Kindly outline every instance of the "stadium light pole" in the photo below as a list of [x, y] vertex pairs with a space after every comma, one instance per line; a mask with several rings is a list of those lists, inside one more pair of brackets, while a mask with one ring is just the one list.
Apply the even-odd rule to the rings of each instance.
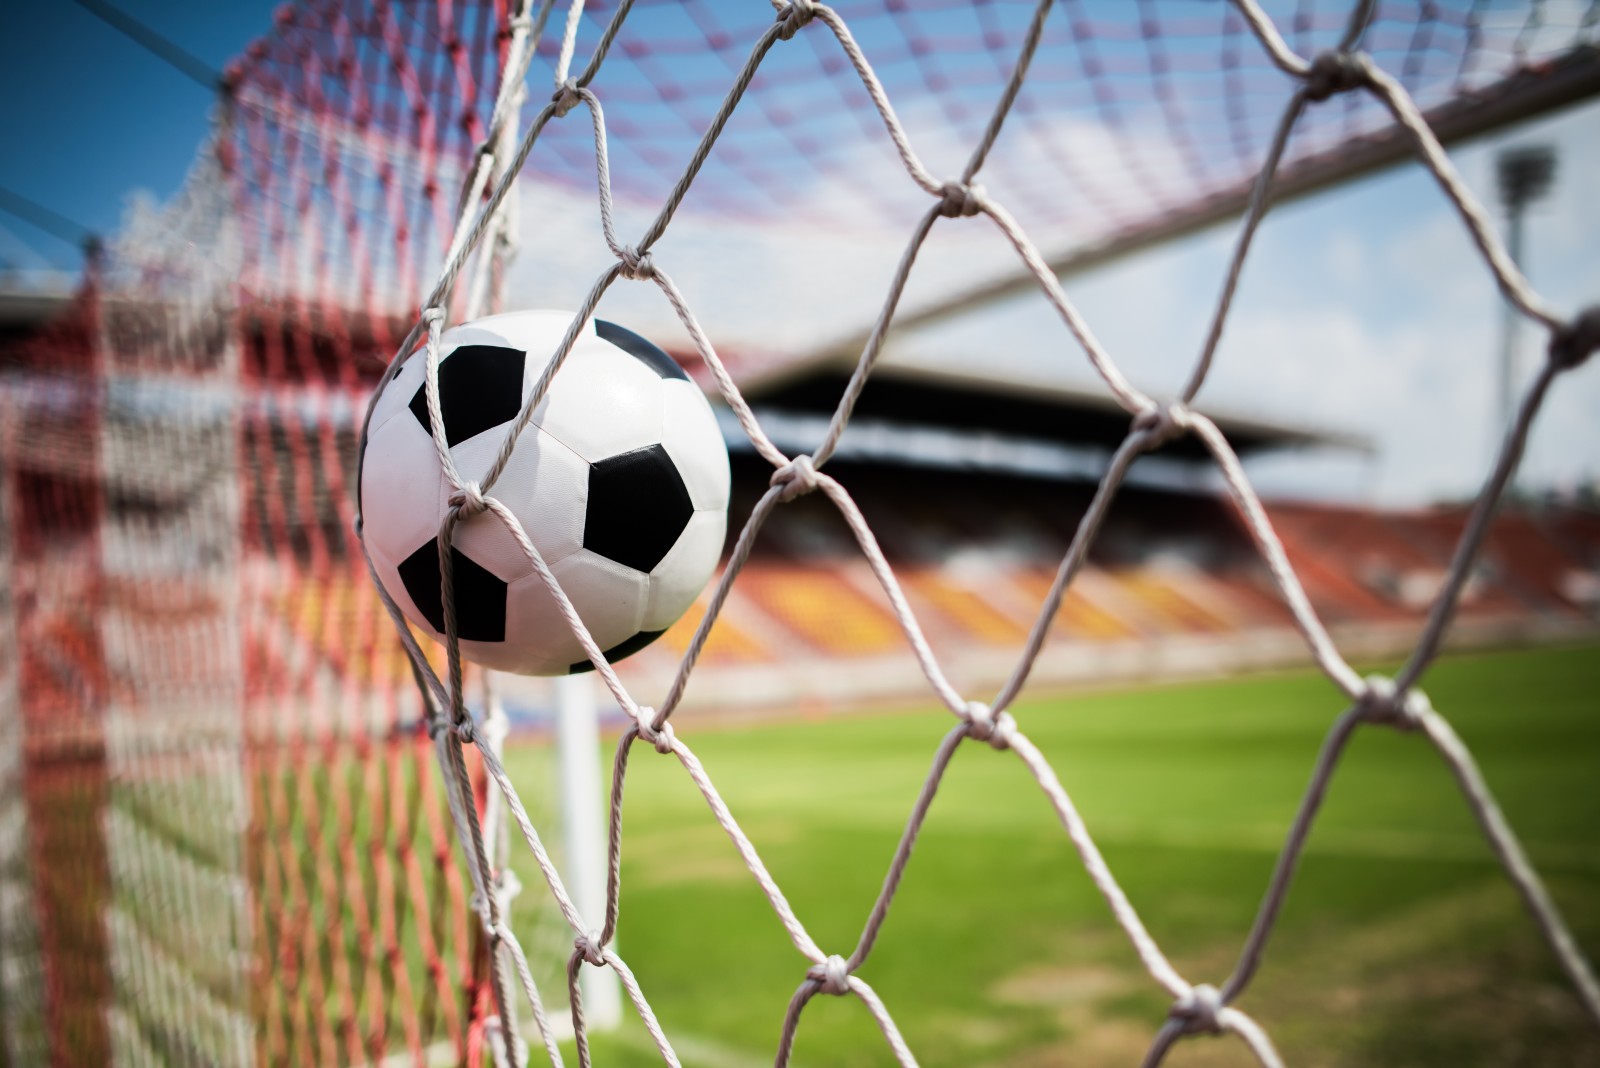
[[[1527, 206], [1547, 194], [1554, 178], [1556, 157], [1552, 146], [1539, 144], [1513, 147], [1500, 152], [1496, 159], [1499, 196], [1507, 218], [1508, 252], [1513, 262], [1521, 269], [1524, 255], [1524, 216]], [[1520, 312], [1510, 300], [1503, 302], [1499, 395], [1499, 430], [1502, 435], [1509, 431], [1515, 416], [1515, 395], [1517, 353], [1521, 322]]]

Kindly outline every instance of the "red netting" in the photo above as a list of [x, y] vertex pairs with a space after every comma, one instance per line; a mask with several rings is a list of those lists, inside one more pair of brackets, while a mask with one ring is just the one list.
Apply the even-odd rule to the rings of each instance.
[[207, 1064], [371, 1063], [397, 1050], [464, 1049], [477, 1009], [471, 915], [410, 673], [359, 561], [350, 521], [356, 411], [399, 339], [394, 316], [417, 302], [455, 211], [462, 165], [480, 141], [503, 55], [506, 16], [493, 4], [383, 4], [366, 11], [332, 2], [283, 9], [273, 31], [231, 67], [215, 133], [178, 201], [154, 218], [137, 218], [59, 325], [6, 351], [6, 582], [19, 653], [14, 679], [28, 839], [19, 853], [37, 921], [15, 959], [39, 968], [38, 1021], [7, 1014], [5, 1048], [59, 1064], [108, 1063], [120, 1057]]
[[252, 785], [248, 883], [256, 889], [255, 1039], [260, 1063], [360, 1063], [399, 1048], [417, 1053], [439, 1042], [463, 1052], [477, 1007], [470, 916], [426, 736], [418, 732], [414, 687], [384, 613], [359, 567], [349, 505], [354, 490], [355, 414], [400, 337], [395, 316], [417, 302], [440, 258], [454, 217], [463, 165], [482, 138], [505, 47], [505, 16], [491, 4], [378, 4], [367, 10], [328, 2], [280, 11], [276, 29], [231, 68], [220, 154], [239, 245], [238, 378], [251, 403], [238, 422], [242, 538], [248, 780]]

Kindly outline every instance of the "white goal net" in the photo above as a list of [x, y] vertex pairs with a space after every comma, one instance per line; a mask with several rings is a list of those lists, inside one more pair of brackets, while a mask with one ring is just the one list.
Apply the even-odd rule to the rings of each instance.
[[[551, 95], [514, 148], [507, 133], [517, 112], [515, 90], [502, 94], [477, 158], [444, 266], [390, 372], [408, 357], [427, 361], [430, 402], [437, 407], [439, 338], [460, 279], [494, 269], [473, 251], [505, 232], [505, 211], [518, 174], [535, 167], [554, 130], [577, 126], [592, 139], [604, 242], [610, 255], [515, 427], [525, 424], [567, 356], [578, 329], [613, 285], [653, 286], [671, 308], [755, 450], [772, 465], [771, 482], [740, 533], [672, 684], [653, 707], [640, 701], [606, 661], [515, 518], [494, 499], [494, 485], [458, 481], [440, 541], [447, 545], [458, 520], [490, 511], [508, 526], [559, 604], [628, 723], [615, 752], [609, 817], [607, 894], [600, 913], [579, 911], [502, 764], [492, 731], [470, 714], [453, 619], [443, 677], [436, 673], [386, 597], [430, 701], [430, 725], [474, 887], [472, 906], [491, 954], [495, 1057], [517, 1059], [524, 1040], [560, 1064], [555, 1034], [508, 909], [507, 867], [497, 847], [507, 825], [532, 852], [575, 941], [568, 968], [571, 1018], [581, 1064], [591, 1061], [579, 974], [585, 965], [613, 970], [665, 1063], [680, 1064], [670, 1032], [617, 946], [630, 763], [639, 744], [680, 763], [805, 961], [788, 1007], [772, 1006], [782, 1023], [775, 1062], [787, 1064], [808, 1004], [819, 994], [859, 998], [876, 1020], [895, 1059], [908, 1066], [917, 1060], [871, 981], [874, 948], [941, 780], [963, 743], [981, 744], [1025, 765], [1153, 983], [1172, 999], [1168, 1018], [1154, 1030], [1146, 1063], [1155, 1064], [1184, 1036], [1219, 1032], [1234, 1035], [1266, 1066], [1280, 1063], [1270, 1035], [1238, 1004], [1261, 965], [1324, 795], [1351, 738], [1363, 728], [1415, 732], [1429, 740], [1455, 776], [1464, 800], [1589, 1013], [1600, 1024], [1600, 986], [1460, 739], [1421, 687], [1548, 391], [1600, 346], [1600, 307], [1570, 316], [1548, 306], [1513, 263], [1483, 210], [1459, 177], [1403, 80], [1376, 63], [1365, 45], [1375, 4], [1354, 3], [1331, 46], [1303, 55], [1255, 0], [1241, 0], [1230, 8], [1248, 29], [1247, 41], [1282, 76], [1281, 107], [1248, 198], [1209, 331], [1181, 395], [1159, 403], [1126, 376], [1065, 291], [1040, 246], [983, 178], [1029, 76], [1053, 5], [1040, 2], [1012, 54], [997, 101], [977, 121], [961, 167], [949, 172], [931, 170], [842, 13], [814, 0], [777, 0], [773, 20], [752, 41], [692, 154], [651, 220], [635, 234], [614, 225], [610, 161], [618, 153], [605, 121], [608, 63], [633, 11], [621, 3], [585, 61], [573, 55], [583, 4], [569, 7]], [[1497, 456], [1412, 655], [1395, 677], [1361, 676], [1346, 662], [1305, 593], [1234, 451], [1200, 401], [1245, 260], [1303, 116], [1350, 97], [1377, 105], [1401, 142], [1430, 173], [1509, 302], [1546, 334], [1546, 357]], [[1009, 709], [1025, 685], [1053, 620], [1134, 460], [1181, 435], [1197, 438], [1213, 461], [1314, 661], [1349, 704], [1327, 738], [1234, 971], [1219, 977], [1182, 976], [1144, 925], [1058, 776]], [[1001, 233], [1022, 274], [1059, 316], [1060, 327], [1128, 417], [1127, 435], [1114, 453], [1005, 685], [979, 700], [948, 681], [892, 568], [848, 489], [826, 469], [872, 372], [925, 242], [936, 227], [989, 226]], [[823, 946], [813, 938], [688, 741], [672, 722], [700, 652], [765, 522], [788, 502], [810, 493], [823, 494], [846, 521], [934, 695], [953, 720], [908, 818], [879, 895], [854, 946]], [[671, 256], [658, 250], [713, 149], [730, 129], [759, 70], [804, 40], [820, 55], [840, 57], [870, 102], [870, 119], [900, 160], [903, 200], [915, 206], [901, 253], [826, 434], [814, 452], [790, 457], [772, 443], [703, 326], [717, 310], [696, 308], [675, 283]], [[520, 81], [551, 7], [524, 5], [513, 19], [508, 62]], [[498, 801], [479, 813], [465, 754], [476, 751]], [[525, 1004], [532, 1009], [537, 1035], [518, 1035]], [[444, 602], [450, 605], [450, 570], [445, 565]]]

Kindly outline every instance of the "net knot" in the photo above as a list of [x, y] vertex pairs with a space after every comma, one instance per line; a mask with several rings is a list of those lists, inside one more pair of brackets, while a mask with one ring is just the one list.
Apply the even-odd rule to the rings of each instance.
[[665, 755], [673, 752], [675, 743], [675, 735], [670, 723], [663, 723], [658, 729], [651, 724], [652, 710], [641, 707], [638, 733], [641, 739], [651, 744], [658, 753]]
[[778, 36], [780, 40], [788, 41], [816, 16], [816, 5], [813, 0], [787, 0], [777, 6], [776, 17], [779, 25]]
[[618, 252], [622, 276], [631, 280], [640, 280], [654, 277], [655, 271], [651, 254], [647, 251], [641, 253], [632, 246], [623, 246]]
[[457, 511], [459, 517], [465, 520], [488, 510], [488, 503], [482, 492], [481, 485], [475, 480], [466, 480], [448, 497], [448, 504]]
[[788, 502], [799, 496], [815, 491], [818, 484], [818, 476], [811, 457], [806, 454], [800, 454], [775, 471], [770, 480], [770, 485], [782, 488], [778, 499], [782, 502]]
[[1225, 1030], [1219, 1018], [1226, 1006], [1219, 990], [1210, 984], [1197, 984], [1173, 1002], [1169, 1015], [1182, 1023], [1185, 1033], [1221, 1033]]
[[603, 953], [603, 943], [600, 931], [596, 930], [577, 937], [574, 944], [576, 952], [589, 964], [598, 967], [604, 966], [606, 962]]
[[1185, 433], [1189, 426], [1189, 412], [1183, 404], [1174, 402], [1168, 405], [1151, 403], [1136, 414], [1132, 423], [1132, 431], [1145, 434], [1147, 438], [1147, 448], [1153, 449]]
[[575, 80], [569, 78], [560, 84], [552, 95], [551, 100], [556, 118], [563, 117], [575, 107], [581, 100], [580, 91]]
[[945, 183], [942, 188], [942, 202], [940, 208], [941, 215], [945, 217], [971, 217], [982, 212], [986, 203], [986, 192], [983, 186], [976, 182], [964, 183], [952, 180]]
[[807, 978], [819, 984], [821, 992], [837, 996], [847, 994], [850, 990], [849, 982], [850, 974], [849, 966], [844, 958], [835, 954], [827, 957], [824, 961], [812, 965], [807, 971]]
[[998, 751], [1008, 749], [1016, 729], [1015, 719], [1007, 712], [1002, 711], [996, 715], [990, 706], [982, 702], [972, 701], [967, 704], [965, 714], [968, 736], [978, 741], [985, 742]]
[[430, 326], [435, 323], [442, 323], [445, 318], [445, 312], [443, 308], [436, 305], [424, 308], [421, 313], [420, 318], [423, 324]]
[[1414, 731], [1422, 726], [1423, 718], [1432, 711], [1431, 701], [1422, 691], [1412, 688], [1401, 694], [1392, 679], [1379, 675], [1367, 676], [1365, 691], [1360, 699], [1362, 718], [1371, 723], [1391, 726], [1403, 731]]
[[1573, 369], [1584, 363], [1596, 350], [1600, 350], [1600, 305], [1594, 305], [1587, 308], [1576, 317], [1553, 332], [1548, 350], [1551, 361], [1562, 369]]
[[1363, 55], [1336, 50], [1322, 52], [1313, 59], [1305, 81], [1305, 95], [1310, 100], [1320, 102], [1328, 99], [1334, 95], [1352, 90], [1367, 84], [1369, 77], [1367, 60]]
[[475, 726], [471, 719], [464, 719], [454, 725], [454, 729], [460, 741], [466, 745], [473, 744], [476, 736]]
[[523, 886], [513, 870], [508, 867], [497, 872], [494, 883], [497, 902], [503, 910], [507, 910], [510, 902], [521, 894]]

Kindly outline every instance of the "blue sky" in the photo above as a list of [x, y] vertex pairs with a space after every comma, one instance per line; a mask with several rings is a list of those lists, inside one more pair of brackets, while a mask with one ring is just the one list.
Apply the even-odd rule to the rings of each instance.
[[[1264, 494], [1409, 506], [1473, 495], [1499, 438], [1496, 392], [1501, 304], [1487, 268], [1430, 175], [1410, 163], [1337, 190], [1275, 209], [1259, 231], [1200, 409], [1317, 427], [1365, 438], [1373, 451], [1291, 452], [1247, 465]], [[773, 349], [790, 355], [816, 351], [869, 325], [886, 292], [905, 235], [860, 239], [795, 224], [765, 230], [683, 214], [652, 255], [668, 270], [714, 341], [726, 352]], [[1126, 376], [1154, 397], [1172, 397], [1182, 388], [1208, 327], [1237, 228], [1230, 224], [1066, 281], [1065, 290]], [[1600, 299], [1600, 206], [1591, 177], [1600, 173], [1600, 105], [1592, 104], [1458, 147], [1451, 158], [1497, 222], [1492, 159], [1508, 144], [1549, 143], [1560, 152], [1559, 172], [1549, 198], [1530, 212], [1527, 229], [1528, 272], [1536, 288], [1563, 314]], [[987, 308], [891, 336], [884, 358], [1102, 390], [1082, 353], [1037, 290]], [[524, 175], [522, 250], [511, 280], [527, 306], [572, 308], [612, 258], [601, 241], [593, 192], [545, 180], [537, 152]], [[1591, 413], [1600, 408], [1600, 370], [1588, 366], [1562, 378], [1536, 428], [1525, 466], [1527, 487], [1566, 486], [1600, 476], [1600, 440]], [[1016, 257], [985, 219], [941, 221], [920, 256], [901, 307], [918, 307], [965, 278], [1015, 268]], [[649, 282], [618, 282], [599, 310], [671, 345], [689, 344], [671, 309]], [[618, 203], [616, 226], [624, 243], [646, 228], [654, 205]], [[892, 171], [881, 178], [914, 203], [926, 196]], [[1529, 328], [1523, 335], [1523, 377], [1531, 370], [1540, 342]]]
[[[1410, 164], [1272, 212], [1256, 238], [1212, 373], [1197, 405], [1363, 435], [1377, 450], [1371, 457], [1340, 449], [1317, 455], [1288, 454], [1250, 466], [1262, 492], [1410, 504], [1473, 494], [1499, 441], [1495, 413], [1501, 303], [1487, 268], [1430, 175]], [[1229, 225], [1067, 282], [1065, 288], [1129, 378], [1157, 396], [1181, 390], [1209, 324], [1236, 229]], [[1594, 196], [1594, 177], [1600, 174], [1600, 105], [1593, 103], [1459, 147], [1451, 158], [1499, 225], [1492, 167], [1495, 154], [1506, 145], [1549, 143], [1561, 153], [1550, 197], [1528, 212], [1525, 261], [1531, 282], [1564, 315], [1600, 300], [1600, 204]], [[1600, 436], [1591, 413], [1600, 410], [1600, 369], [1589, 365], [1560, 379], [1536, 428], [1524, 466], [1526, 486], [1561, 486], [1600, 476]], [[980, 336], [1005, 337], [1016, 369], [1056, 380], [1087, 382], [1082, 360], [1053, 350], [1060, 329], [1043, 303], [1025, 296], [920, 342], [919, 357], [958, 363]], [[1523, 331], [1521, 379], [1531, 374], [1545, 339], [1530, 326]]]
[[[1270, 492], [1410, 503], [1470, 493], [1491, 452], [1499, 305], [1488, 275], [1430, 179], [1411, 165], [1275, 211], [1260, 236], [1202, 405], [1360, 433], [1373, 442], [1377, 455], [1291, 456], [1257, 465], [1253, 473]], [[0, 139], [0, 184], [105, 234], [115, 232], [130, 194], [142, 189], [163, 198], [174, 193], [206, 132], [211, 98], [205, 90], [74, 3], [23, 4], [9, 19], [9, 61], [0, 67]], [[875, 236], [870, 245], [780, 226], [754, 240], [738, 226], [721, 226], [685, 213], [658, 249], [715, 337], [793, 351], [852, 329], [883, 292], [900, 238]], [[1157, 395], [1177, 390], [1198, 349], [1232, 238], [1230, 225], [1068, 282], [1067, 291], [1134, 382]], [[1529, 221], [1529, 272], [1536, 286], [1563, 312], [1600, 299], [1600, 210], [1591, 177], [1600, 173], [1600, 108], [1592, 105], [1457, 150], [1454, 157], [1479, 195], [1493, 202], [1492, 157], [1499, 145], [1539, 140], [1554, 144], [1563, 155], [1555, 190]], [[1087, 365], [1042, 301], [1030, 294], [932, 331], [908, 332], [894, 341], [893, 357], [967, 366], [979, 352], [990, 371], [1092, 386]], [[513, 303], [550, 308], [575, 304], [609, 256], [595, 233], [593, 188], [552, 186], [536, 153], [528, 172], [523, 260], [514, 275]], [[1589, 415], [1600, 405], [1600, 374], [1589, 367], [1563, 380], [1536, 435], [1528, 462], [1530, 485], [1565, 484], [1600, 474], [1600, 438]], [[216, 4], [123, 0], [121, 7], [217, 69], [271, 26], [272, 5], [254, 0]], [[0, 267], [77, 269], [73, 245], [0, 214]], [[992, 236], [958, 241], [938, 229], [907, 299], [930, 294], [971, 267], [974, 247], [1009, 256]], [[657, 293], [636, 284], [609, 295], [603, 310], [672, 342], [680, 330]], [[641, 228], [654, 204], [620, 205], [622, 233]], [[924, 134], [918, 144], [936, 156], [949, 147]]]
[[[141, 188], [164, 198], [176, 190], [207, 128], [211, 96], [205, 89], [70, 0], [12, 4], [7, 12], [5, 62], [0, 65], [0, 134], [0, 185], [105, 235], [116, 231], [128, 193]], [[270, 27], [275, 4], [254, 0], [202, 4], [169, 0], [119, 0], [118, 6], [217, 69]], [[0, 260], [15, 266], [76, 268], [80, 261], [76, 247], [11, 216], [0, 213]]]

